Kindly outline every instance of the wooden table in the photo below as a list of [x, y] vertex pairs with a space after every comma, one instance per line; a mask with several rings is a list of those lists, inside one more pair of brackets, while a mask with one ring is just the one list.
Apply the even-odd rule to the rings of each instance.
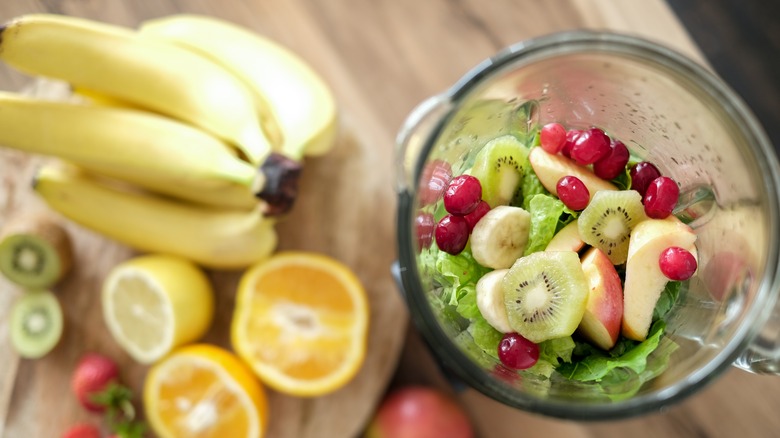
[[[413, 329], [405, 333], [407, 316], [389, 275], [389, 263], [395, 258], [393, 138], [408, 112], [424, 98], [444, 90], [474, 65], [508, 44], [553, 31], [580, 28], [604, 28], [639, 34], [670, 45], [698, 59], [702, 59], [684, 30], [663, 1], [612, 2], [605, 0], [514, 0], [372, 0], [238, 0], [161, 2], [157, 0], [7, 0], [0, 3], [0, 20], [30, 12], [53, 12], [86, 17], [129, 26], [154, 17], [182, 11], [214, 15], [245, 25], [294, 49], [320, 71], [332, 86], [341, 106], [343, 132], [337, 148], [327, 157], [311, 161], [303, 182], [304, 196], [291, 217], [280, 227], [281, 247], [325, 251], [343, 260], [356, 270], [371, 294], [373, 325], [368, 363], [357, 379], [341, 392], [325, 399], [301, 400], [272, 393], [271, 437], [345, 437], [358, 435], [387, 386], [400, 354], [400, 367], [394, 383], [422, 382], [446, 387], [443, 380]], [[780, 430], [780, 379], [751, 375], [734, 370], [689, 400], [659, 413], [619, 422], [601, 423], [564, 422], [527, 414], [502, 406], [471, 390], [459, 394], [483, 437], [646, 437], [665, 436], [748, 437], [777, 436]], [[114, 344], [82, 327], [86, 340], [55, 350], [54, 356], [35, 363], [19, 360], [8, 351], [7, 333], [3, 325], [0, 329], [0, 437], [15, 438], [54, 436], [71, 422], [85, 417], [67, 392], [67, 377], [78, 355], [87, 348], [99, 348], [126, 359]], [[4, 194], [0, 199], [0, 215], [22, 205], [13, 195], [24, 182], [7, 176], [16, 166], [29, 164], [14, 154], [0, 155], [0, 176], [6, 171]], [[84, 282], [95, 288], [107, 266], [99, 266], [66, 282], [64, 296], [75, 297]], [[115, 258], [128, 257], [131, 252], [72, 227], [88, 246], [105, 249]], [[30, 85], [31, 79], [0, 67], [0, 90], [17, 90]], [[5, 306], [16, 293], [7, 283], [0, 282], [0, 321], [6, 318]], [[127, 379], [137, 388], [146, 369], [128, 364]], [[227, 288], [235, 285], [235, 274], [212, 273], [212, 279]], [[225, 329], [216, 327], [206, 340], [226, 345]], [[67, 310], [97, 311], [98, 306], [83, 304], [65, 304]], [[221, 315], [228, 315], [231, 300], [223, 297]], [[337, 224], [322, 224], [322, 214], [335, 216]], [[217, 318], [217, 325], [227, 323], [226, 316]]]

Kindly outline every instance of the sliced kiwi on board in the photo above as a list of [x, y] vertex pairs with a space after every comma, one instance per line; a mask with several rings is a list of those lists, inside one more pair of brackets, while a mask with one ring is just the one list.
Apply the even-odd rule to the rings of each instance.
[[491, 208], [501, 205], [508, 205], [517, 192], [521, 182], [524, 170], [522, 166], [527, 160], [529, 149], [515, 137], [511, 135], [504, 135], [488, 142], [480, 151], [475, 158], [474, 164], [471, 170], [471, 175], [479, 179], [482, 186], [482, 199], [489, 204]]
[[63, 331], [63, 315], [61, 307], [55, 296], [50, 291], [30, 291], [24, 293], [14, 304], [11, 311], [10, 326], [11, 343], [20, 356], [31, 359], [36, 359], [42, 357], [48, 353], [56, 346], [60, 339]]
[[581, 239], [586, 243], [602, 250], [614, 265], [619, 265], [625, 263], [627, 258], [630, 234], [634, 226], [647, 218], [644, 212], [641, 196], [637, 191], [631, 190], [614, 191], [610, 190], [597, 191], [588, 205], [581, 213], [578, 220], [578, 229]]
[[56, 222], [44, 216], [18, 216], [5, 225], [0, 236], [0, 272], [11, 281], [26, 288], [37, 289], [46, 289], [61, 279], [71, 267], [72, 256], [71, 243], [67, 232]]
[[519, 258], [503, 278], [502, 284], [509, 323], [511, 328], [530, 341], [538, 343], [551, 339], [569, 336], [576, 330], [585, 312], [589, 289], [587, 281], [581, 266], [578, 254], [572, 251], [538, 252]]

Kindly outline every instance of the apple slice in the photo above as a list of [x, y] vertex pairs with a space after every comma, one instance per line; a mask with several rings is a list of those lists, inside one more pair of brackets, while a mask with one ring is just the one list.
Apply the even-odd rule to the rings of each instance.
[[590, 248], [581, 259], [582, 267], [589, 284], [589, 294], [584, 315], [578, 328], [578, 333], [596, 346], [604, 350], [608, 350], [614, 347], [621, 330], [621, 322], [623, 315], [623, 291], [620, 278], [614, 266], [606, 255], [599, 248]]
[[579, 252], [583, 247], [585, 245], [579, 234], [577, 220], [575, 220], [568, 224], [555, 234], [546, 247], [544, 251], [570, 251]]
[[529, 160], [532, 168], [542, 184], [548, 191], [557, 196], [557, 183], [562, 177], [570, 175], [577, 177], [582, 181], [589, 191], [590, 199], [592, 199], [596, 192], [602, 190], [618, 190], [613, 184], [600, 178], [587, 168], [579, 165], [573, 160], [561, 155], [552, 155], [545, 151], [540, 147], [533, 147], [529, 154]]
[[659, 258], [662, 251], [671, 246], [693, 249], [692, 254], [696, 255], [694, 243], [697, 237], [692, 229], [673, 216], [663, 219], [646, 219], [635, 226], [630, 236], [624, 288], [624, 308], [622, 332], [625, 337], [639, 341], [646, 339], [651, 322], [655, 305], [668, 280], [661, 271], [659, 265]]

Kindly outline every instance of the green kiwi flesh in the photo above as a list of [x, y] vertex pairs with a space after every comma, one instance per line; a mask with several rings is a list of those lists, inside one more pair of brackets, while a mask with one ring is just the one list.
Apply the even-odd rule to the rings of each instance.
[[30, 291], [25, 293], [15, 302], [11, 311], [10, 326], [11, 343], [20, 356], [31, 359], [36, 359], [44, 356], [52, 350], [60, 340], [63, 330], [63, 315], [61, 307], [55, 296], [50, 291]]
[[70, 267], [72, 257], [71, 253], [70, 240], [65, 230], [56, 223], [44, 218], [26, 218], [20, 217], [5, 228], [0, 241], [0, 271], [9, 280], [25, 288], [34, 289], [47, 289], [63, 277], [66, 272]]
[[581, 239], [586, 243], [602, 250], [614, 265], [619, 265], [625, 263], [627, 258], [630, 234], [635, 225], [646, 219], [640, 193], [633, 190], [627, 190], [615, 191], [603, 190], [597, 192], [586, 208], [581, 213], [578, 220], [578, 229]]
[[492, 208], [501, 205], [506, 205], [510, 203], [519, 188], [524, 170], [523, 165], [527, 160], [529, 149], [515, 137], [511, 135], [504, 135], [488, 142], [480, 151], [475, 158], [474, 164], [471, 170], [471, 175], [479, 179], [482, 186], [482, 198]]
[[572, 251], [538, 252], [519, 258], [503, 278], [504, 301], [506, 306], [510, 327], [525, 338], [535, 343], [572, 335], [577, 328], [585, 312], [589, 290], [588, 284], [580, 263], [578, 253]]

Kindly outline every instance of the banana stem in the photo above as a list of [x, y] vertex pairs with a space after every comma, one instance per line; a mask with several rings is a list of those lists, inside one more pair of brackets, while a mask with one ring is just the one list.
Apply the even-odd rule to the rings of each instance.
[[298, 193], [298, 183], [302, 169], [301, 163], [291, 159], [277, 152], [273, 152], [266, 159], [258, 170], [252, 189], [258, 198], [266, 202], [264, 214], [268, 216], [277, 216], [289, 212], [293, 205]]

